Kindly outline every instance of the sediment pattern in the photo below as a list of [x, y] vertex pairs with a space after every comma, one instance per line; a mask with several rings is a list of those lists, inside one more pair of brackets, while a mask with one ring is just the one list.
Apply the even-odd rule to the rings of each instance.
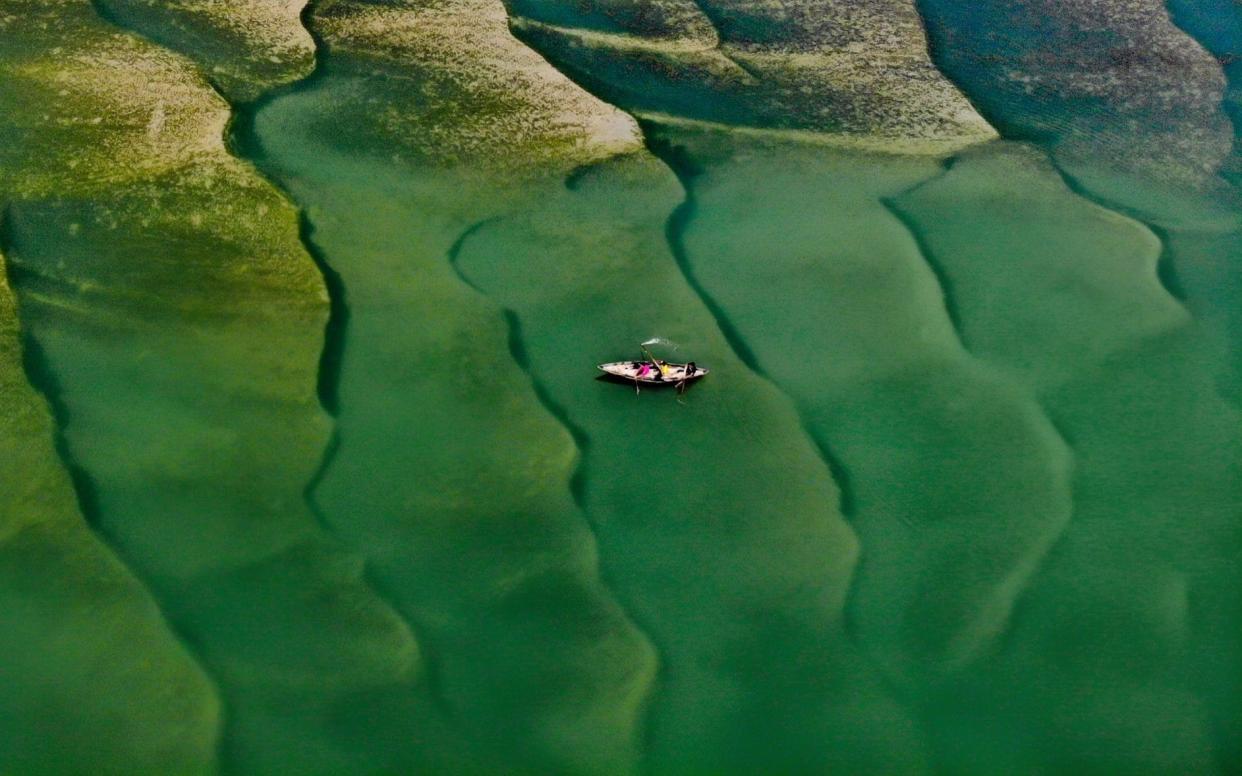
[[1207, 24], [1209, 45], [1217, 45], [1216, 58], [1175, 25], [1164, 3], [1153, 0], [1107, 4], [1090, 1], [1063, 3], [984, 4], [966, 15], [957, 3], [926, 0], [920, 5], [927, 17], [937, 61], [1009, 137], [1029, 138], [1044, 146], [1075, 188], [1096, 201], [1143, 219], [1165, 241], [1161, 278], [1184, 300], [1220, 353], [1217, 379], [1234, 398], [1242, 396], [1242, 355], [1237, 342], [1238, 307], [1220, 291], [1238, 287], [1238, 195], [1216, 173], [1232, 168], [1233, 131], [1222, 104], [1226, 85], [1221, 63], [1230, 61], [1228, 11], [1215, 16], [1207, 6], [1173, 3], [1174, 11], [1189, 19], [1221, 19]]
[[[965, 338], [989, 361], [1011, 369], [1033, 388], [1075, 446], [1075, 518], [1022, 603], [1024, 613], [1002, 651], [969, 680], [984, 716], [992, 709], [1032, 724], [1026, 746], [1014, 741], [1014, 767], [1059, 771], [1108, 767], [1128, 771], [1212, 772], [1217, 758], [1208, 707], [1195, 679], [1218, 659], [1189, 645], [1218, 643], [1198, 630], [1221, 620], [1219, 592], [1234, 578], [1227, 560], [1239, 548], [1237, 494], [1242, 486], [1242, 442], [1237, 413], [1218, 396], [1188, 315], [1162, 288], [1154, 271], [1161, 244], [1145, 227], [1077, 198], [1038, 152], [1010, 147], [966, 156], [945, 176], [897, 199], [954, 285]], [[964, 214], [987, 208], [995, 226], [985, 231]], [[973, 717], [960, 723], [963, 732], [980, 721]], [[1041, 670], [1055, 664], [1055, 676]]]
[[54, 449], [52, 419], [47, 407], [27, 382], [15, 301], [2, 271], [0, 276], [0, 461], [0, 640], [5, 657], [0, 672], [0, 770], [15, 773], [47, 773], [71, 771], [87, 760], [100, 773], [146, 772], [213, 773], [220, 720], [215, 689], [166, 625], [157, 606], [138, 581], [94, 538], [79, 509], [71, 481]]
[[[1224, 694], [1192, 678], [1222, 669], [1229, 659], [1202, 652], [1187, 662], [1180, 645], [1201, 641], [1234, 656], [1237, 646], [1214, 631], [1237, 607], [1219, 593], [1233, 578], [1221, 558], [1236, 553], [1238, 515], [1227, 496], [1239, 483], [1235, 414], [1216, 392], [1213, 371], [1218, 360], [1169, 290], [1187, 276], [1200, 311], [1211, 272], [1160, 265], [1178, 256], [1142, 225], [1091, 205], [1067, 190], [1056, 172], [1007, 149], [979, 181], [1015, 180], [1014, 188], [972, 198], [959, 191], [924, 220], [893, 198], [894, 212], [910, 225], [935, 276], [876, 261], [876, 256], [910, 257], [912, 248], [882, 239], [884, 219], [873, 214], [905, 185], [937, 177], [908, 163], [792, 148], [780, 139], [688, 130], [664, 116], [653, 116], [648, 134], [689, 183], [696, 208], [681, 230], [687, 268], [720, 310], [754, 362], [792, 396], [822, 447], [831, 450], [850, 483], [854, 522], [868, 554], [850, 603], [855, 635], [910, 689], [935, 735], [935, 758], [952, 770], [983, 771], [999, 761], [968, 741], [983, 718], [959, 711], [963, 694], [1012, 708], [1014, 730], [1046, 708], [1062, 708], [1006, 742], [1004, 762], [1016, 770], [1157, 767], [1202, 772], [1237, 744]], [[1100, 67], [1041, 71], [1044, 82], [1019, 86], [1037, 104], [1002, 98], [1004, 128], [1047, 137], [1061, 167], [1145, 213], [1163, 199], [1183, 208], [1162, 213], [1166, 223], [1230, 228], [1229, 206], [1184, 206], [1167, 191], [1217, 192], [1211, 176], [1223, 155], [1217, 99], [1220, 73], [1158, 8], [1131, 9], [1101, 21], [1118, 40], [1152, 40], [1183, 58], [1175, 76], [1129, 63], [1100, 77]], [[1179, 560], [1168, 561], [1138, 584], [1129, 565], [1136, 556], [1156, 559], [1178, 509], [1196, 524]], [[1131, 490], [1153, 460], [1205, 460], [1213, 449], [1219, 464]], [[1144, 660], [1115, 661], [1108, 691], [1084, 695], [1084, 682], [1102, 667], [1093, 658], [1143, 642]], [[1018, 250], [1007, 236], [1074, 262], [1040, 267], [1037, 279], [1011, 271]], [[643, 98], [611, 88], [594, 69], [566, 56], [574, 77], [622, 105], [642, 109]], [[1139, 430], [1144, 416], [1167, 402], [1180, 404], [1177, 419], [1151, 437]], [[1126, 542], [1113, 553], [1102, 548], [1145, 517], [1159, 540]], [[1086, 626], [1105, 610], [1134, 612], [1124, 626]], [[972, 242], [941, 244], [934, 235], [956, 220]], [[995, 42], [951, 41], [954, 56], [975, 57]], [[1040, 230], [1045, 223], [1083, 224], [1064, 242]], [[1050, 57], [1094, 57], [1099, 48], [1067, 46]], [[1083, 646], [1081, 654], [1049, 653], [1072, 634]], [[1075, 5], [1031, 26], [1068, 25]], [[1032, 679], [1050, 664], [1065, 670], [1056, 683]], [[1105, 731], [1117, 746], [1093, 746], [1086, 730]], [[978, 269], [987, 245], [1008, 260]], [[1091, 569], [1090, 593], [1066, 587]], [[864, 292], [906, 296], [866, 305]], [[563, 48], [532, 37], [559, 63]], [[1143, 745], [1152, 739], [1168, 742], [1158, 753]], [[1014, 224], [993, 209], [1013, 206]], [[970, 357], [953, 341], [952, 319]], [[1104, 109], [1083, 111], [1084, 94]], [[1181, 124], [1157, 130], [1169, 114]]]
[[686, 164], [701, 172], [689, 179], [697, 210], [681, 234], [689, 269], [725, 312], [763, 371], [794, 399], [813, 436], [836, 456], [852, 484], [854, 524], [869, 552], [854, 590], [852, 612], [862, 644], [883, 658], [893, 675], [908, 682], [963, 668], [1004, 632], [1013, 603], [1070, 517], [1070, 453], [1032, 395], [1007, 376], [967, 354], [954, 331], [944, 289], [904, 225], [888, 211], [883, 200], [940, 172], [932, 161], [863, 156], [809, 147], [793, 148], [655, 129], [660, 145], [677, 147]]
[[[1163, 390], [1167, 403], [1192, 407], [1196, 422], [1164, 427], [1173, 439], [1155, 457], [1164, 458], [1192, 450], [1216, 462], [1183, 504], [1162, 509], [1186, 515], [1188, 533], [1211, 537], [1180, 562], [1197, 569], [1184, 580], [1191, 614], [1179, 638], [1196, 646], [1188, 669], [1189, 687], [1209, 704], [1216, 757], [1234, 763], [1242, 750], [1236, 694], [1241, 680], [1235, 667], [1242, 648], [1232, 629], [1220, 625], [1241, 610], [1235, 577], [1227, 558], [1237, 552], [1237, 511], [1223, 494], [1237, 483], [1233, 411], [1219, 400], [1222, 394], [1236, 407], [1242, 396], [1242, 354], [1236, 296], [1240, 250], [1237, 191], [1224, 184], [1236, 175], [1236, 128], [1225, 117], [1237, 114], [1233, 83], [1236, 72], [1236, 12], [1217, 4], [1169, 3], [1174, 22], [1198, 38], [1208, 51], [1172, 24], [1164, 5], [1037, 4], [1021, 15], [1001, 9], [1009, 23], [1001, 49], [974, 34], [978, 18], [964, 19], [949, 3], [924, 2], [939, 62], [1006, 133], [1029, 133], [1050, 151], [1061, 171], [1079, 192], [1145, 220], [1164, 244], [1147, 249], [1165, 287], [1180, 297], [1195, 320], [1162, 346], [1149, 346], [1121, 363], [1144, 363], [1143, 367], [1115, 367], [1151, 395]], [[1170, 362], [1180, 366], [1184, 388], [1155, 388], [1161, 378], [1135, 378], [1128, 369], [1159, 376]], [[1029, 96], [1009, 99], [1014, 70], [1035, 69], [1021, 84]], [[1131, 319], [1138, 332], [1153, 321], [1151, 313], [1140, 315], [1130, 300]], [[1161, 503], [1173, 504], [1175, 486], [1165, 481]], [[1137, 417], [1124, 417], [1118, 426], [1140, 425]], [[1144, 438], [1153, 438], [1157, 427], [1145, 423]], [[1124, 327], [1111, 325], [1112, 334], [1124, 336]], [[991, 57], [992, 66], [979, 67], [980, 60]], [[1117, 284], [1117, 276], [1096, 283]]]
[[[557, 0], [0, 0], [0, 461], [0, 771], [208, 772], [679, 773], [691, 772], [1204, 773], [1227, 771], [1242, 757], [1242, 507], [1242, 354], [1234, 112], [1220, 66], [1152, 0], [964, 4], [948, 0]], [[588, 380], [593, 362], [624, 357], [656, 334], [713, 371], [683, 395]], [[1226, 61], [1239, 42], [1233, 9], [1173, 0], [1174, 20]]]
[[299, 19], [307, 0], [234, 0], [230, 2], [215, 0], [94, 0], [96, 7], [110, 20], [147, 37], [156, 43], [187, 55], [200, 65], [205, 76], [232, 102], [251, 102], [274, 88], [306, 77], [313, 70], [316, 45]]
[[1242, 308], [1233, 302], [1242, 284], [1242, 224], [1237, 221], [1238, 188], [1242, 171], [1242, 144], [1237, 140], [1242, 128], [1241, 104], [1242, 72], [1238, 52], [1242, 50], [1242, 14], [1234, 4], [1214, 1], [1192, 3], [1181, 0], [1171, 0], [1168, 4], [1173, 21], [1190, 34], [1216, 57], [1227, 79], [1227, 86], [1221, 108], [1232, 121], [1233, 146], [1231, 155], [1220, 171], [1221, 177], [1233, 186], [1232, 192], [1210, 191], [1214, 196], [1207, 201], [1197, 201], [1190, 217], [1167, 201], [1159, 208], [1144, 208], [1153, 222], [1162, 226], [1171, 265], [1193, 311], [1216, 336], [1218, 346], [1227, 356], [1227, 368], [1220, 377], [1222, 388], [1235, 404], [1242, 406], [1242, 340], [1235, 335], [1242, 327]]
[[[838, 513], [834, 484], [786, 399], [740, 364], [666, 251], [659, 226], [678, 192], [669, 174], [649, 158], [626, 157], [591, 170], [556, 200], [556, 209], [572, 224], [590, 223], [589, 238], [563, 239], [564, 226], [535, 209], [485, 226], [466, 244], [458, 260], [463, 273], [517, 313], [535, 376], [590, 440], [585, 463], [584, 504], [597, 528], [605, 570], [660, 647], [667, 664], [650, 719], [648, 763], [657, 773], [692, 769], [837, 767], [859, 771], [921, 770], [918, 732], [845, 637], [841, 611], [856, 559], [856, 542]], [[718, 370], [731, 375], [729, 390], [696, 389], [693, 405], [681, 406], [666, 396], [637, 397], [613, 384], [582, 392], [575, 377], [555, 365], [588, 359], [592, 333], [652, 329], [689, 344]], [[619, 334], [603, 343], [623, 354], [629, 346]], [[624, 306], [599, 304], [596, 299], [629, 299]], [[604, 202], [625, 202], [606, 212]]]
[[11, 0], [0, 7], [5, 26], [0, 56], [5, 103], [0, 156], [0, 189], [9, 198], [8, 253], [24, 325], [43, 356], [62, 425], [63, 453], [93, 494], [92, 522], [157, 596], [169, 619], [215, 677], [226, 705], [225, 766], [253, 772], [284, 767], [321, 767], [340, 751], [331, 708], [359, 692], [407, 685], [418, 669], [418, 650], [406, 625], [366, 587], [357, 564], [346, 558], [305, 507], [302, 491], [323, 453], [328, 427], [313, 392], [326, 305], [320, 276], [299, 243], [293, 208], [249, 169], [226, 153], [221, 135], [230, 112], [190, 62], [110, 27], [84, 2], [29, 3]]
[[715, 123], [773, 130], [801, 131], [822, 142], [865, 148], [916, 153], [943, 153], [995, 137], [994, 132], [930, 62], [920, 21], [912, 4], [903, 0], [879, 3], [838, 0], [792, 3], [758, 2], [754, 0], [684, 0], [680, 2], [532, 3], [515, 0], [509, 4], [517, 33], [583, 84], [611, 102], [664, 122]]
[[[890, 214], [882, 200], [939, 173], [934, 162], [848, 155], [809, 144], [790, 145], [788, 135], [756, 133], [746, 137], [655, 115], [649, 133], [666, 158], [682, 169], [695, 206], [674, 239], [680, 241], [687, 272], [715, 303], [744, 352], [794, 399], [819, 447], [833, 457], [851, 484], [852, 519], [872, 551], [856, 585], [852, 616], [864, 645], [883, 660], [891, 676], [908, 683], [960, 669], [1003, 634], [1015, 600], [1070, 517], [1070, 453], [1032, 396], [1012, 380], [968, 356], [957, 339], [941, 285], [903, 225]], [[834, 49], [839, 59], [864, 69], [884, 55], [882, 70], [898, 70], [906, 83], [918, 83], [892, 59], [926, 50], [913, 8], [893, 8], [881, 25], [859, 4], [832, 4], [835, 15], [816, 14], [819, 9], [755, 4], [701, 3], [720, 39], [740, 60], [788, 69]], [[600, 83], [596, 64], [584, 65], [573, 50], [534, 36], [519, 22], [518, 30], [586, 84], [631, 110], [643, 111], [645, 95], [622, 92]], [[891, 104], [916, 126], [896, 135], [938, 134], [944, 125], [919, 112], [922, 105], [949, 112], [955, 101], [932, 89], [921, 104], [900, 97]], [[953, 144], [914, 146], [878, 129], [870, 137], [888, 151], [949, 150]], [[871, 127], [883, 126], [885, 105], [860, 102], [854, 107]], [[839, 84], [858, 84], [857, 75], [836, 71]], [[802, 92], [824, 100], [825, 88], [806, 87]], [[981, 469], [985, 480], [1002, 486], [977, 488]], [[827, 101], [835, 117], [841, 106]]]
[[[1081, 194], [1140, 218], [1149, 226], [1143, 273], [1124, 272], [1104, 245], [1080, 268], [1099, 267], [1093, 286], [1131, 291], [1110, 305], [1133, 329], [1128, 333], [1120, 318], [1069, 332], [1078, 315], [1065, 308], [1031, 308], [1043, 331], [1057, 331], [1079, 359], [1099, 346], [1147, 336], [1128, 358], [1114, 357], [1100, 373], [1114, 370], [1145, 396], [1162, 392], [1166, 403], [1194, 416], [1182, 426], [1141, 423], [1137, 415], [1118, 418], [1114, 440], [1128, 439], [1128, 427], [1139, 426], [1150, 443], [1165, 428], [1168, 448], [1151, 455], [1162, 460], [1196, 451], [1214, 462], [1207, 472], [1196, 472], [1197, 491], [1185, 491], [1186, 502], [1176, 505], [1174, 472], [1163, 473], [1163, 494], [1151, 520], [1181, 511], [1188, 535], [1211, 537], [1180, 561], [1197, 569], [1184, 580], [1191, 614], [1180, 637], [1195, 646], [1187, 671], [1193, 689], [1211, 706], [1211, 726], [1219, 762], [1234, 763], [1242, 750], [1236, 694], [1240, 679], [1236, 666], [1242, 646], [1224, 622], [1242, 611], [1235, 574], [1221, 557], [1236, 554], [1238, 511], [1223, 494], [1237, 481], [1234, 410], [1220, 402], [1223, 395], [1236, 408], [1242, 398], [1242, 353], [1236, 292], [1242, 285], [1237, 190], [1226, 183], [1236, 179], [1236, 128], [1226, 118], [1236, 116], [1237, 12], [1222, 3], [1189, 3], [1043, 3], [973, 7], [967, 16], [956, 4], [927, 0], [920, 5], [927, 17], [937, 61], [1006, 134], [1031, 137], [1050, 152], [1064, 178]], [[1153, 311], [1171, 308], [1171, 299], [1156, 305], [1151, 264], [1165, 289], [1179, 298], [1192, 318], [1161, 340], [1149, 339], [1166, 323]], [[1144, 313], [1129, 281], [1144, 277], [1149, 291]], [[990, 214], [1012, 198], [1007, 189], [988, 198]], [[1115, 484], [1147, 471], [1149, 464], [1114, 473]], [[1179, 364], [1181, 379], [1165, 386], [1167, 364]], [[1130, 394], [1116, 394], [1115, 403], [1149, 407]], [[1049, 328], [1046, 316], [1056, 313], [1066, 326]], [[1097, 343], [1088, 333], [1097, 327], [1108, 334]], [[980, 36], [980, 23], [1002, 31]], [[1160, 492], [1162, 488], [1142, 488], [1132, 495]], [[1024, 316], [1008, 314], [1011, 326]], [[1033, 318], [1022, 329], [1036, 331]]]
[[[494, 752], [508, 768], [534, 772], [628, 772], [637, 765], [641, 717], [657, 668], [657, 655], [600, 581], [593, 538], [568, 486], [578, 455], [572, 438], [545, 409], [510, 352], [509, 333], [502, 312], [456, 277], [450, 255], [479, 221], [503, 213], [525, 197], [516, 184], [544, 165], [567, 175], [571, 165], [640, 147], [631, 119], [580, 91], [508, 34], [502, 7], [485, 1], [437, 4], [322, 3], [312, 21], [330, 49], [317, 80], [264, 107], [255, 120], [253, 144], [263, 148], [274, 174], [308, 207], [314, 242], [343, 283], [348, 301], [347, 345], [336, 388], [340, 443], [312, 494], [326, 521], [367, 555], [378, 583], [425, 635], [431, 686], [441, 712], [479, 748]], [[359, 155], [340, 154], [334, 140], [342, 125], [364, 145]], [[467, 176], [444, 170], [467, 159], [472, 163]], [[478, 98], [478, 107], [456, 104], [463, 90]], [[446, 743], [421, 741], [414, 745], [434, 751]]]
[[[663, 223], [682, 195], [674, 176], [641, 148], [633, 121], [581, 91], [508, 35], [501, 5], [482, 3], [339, 3], [322, 5], [316, 24], [330, 49], [321, 81], [263, 110], [255, 126], [277, 173], [311, 208], [316, 240], [347, 286], [350, 302], [350, 347], [341, 379], [341, 448], [315, 497], [339, 531], [371, 541], [379, 572], [425, 628], [442, 698], [483, 730], [504, 724], [500, 745], [564, 767], [633, 766], [643, 740], [648, 766], [658, 770], [823, 763], [871, 770], [918, 769], [917, 732], [842, 635], [841, 609], [856, 557], [856, 542], [835, 508], [837, 496], [827, 469], [784, 399], [737, 361], [666, 250]], [[576, 428], [585, 455], [575, 481], [580, 503], [595, 530], [604, 576], [656, 644], [664, 671], [651, 694], [651, 655], [621, 621], [601, 631], [521, 634], [513, 653], [491, 650], [485, 658], [498, 667], [490, 694], [466, 673], [467, 639], [494, 644], [495, 611], [528, 619], [549, 573], [580, 590], [572, 616], [599, 620], [602, 604], [587, 582], [594, 563], [563, 487], [574, 465], [572, 441], [514, 378], [500, 313], [448, 275], [456, 265], [467, 282], [507, 309], [519, 351], [548, 408]], [[698, 411], [608, 385], [588, 385], [557, 365], [586, 362], [601, 344], [626, 352], [653, 331], [691, 342], [733, 379], [729, 392], [697, 392]], [[418, 481], [378, 480], [359, 488], [360, 472], [378, 470], [379, 456], [397, 457]], [[342, 115], [374, 161], [331, 155]], [[551, 744], [568, 738], [615, 742], [587, 749], [591, 759], [567, 762]], [[497, 706], [515, 671], [561, 680], [524, 684], [513, 702]], [[608, 648], [611, 662], [552, 661], [551, 657]], [[444, 578], [466, 558], [470, 572], [450, 591]], [[533, 542], [513, 517], [524, 513], [545, 538]], [[652, 445], [647, 430], [665, 428], [672, 444]], [[437, 372], [451, 365], [470, 377], [446, 382]], [[772, 714], [792, 696], [795, 722]], [[549, 663], [523, 656], [539, 643]], [[415, 442], [422, 433], [444, 440], [433, 447]], [[501, 578], [531, 579], [512, 590]], [[649, 696], [650, 718], [637, 717]]]
[[1126, 173], [1156, 180], [1177, 179], [1192, 187], [1200, 185], [1215, 172], [1230, 150], [1230, 127], [1219, 109], [1224, 83], [1219, 63], [1172, 23], [1162, 0], [1093, 0], [961, 3], [951, 0], [919, 0], [940, 65], [1008, 136], [1050, 139], [1059, 160], [1090, 176], [1095, 169], [1101, 184]]

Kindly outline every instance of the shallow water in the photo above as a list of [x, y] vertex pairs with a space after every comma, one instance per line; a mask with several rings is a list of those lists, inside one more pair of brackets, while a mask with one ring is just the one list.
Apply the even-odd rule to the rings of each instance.
[[[1130, 0], [1102, 13], [1090, 3], [852, 3], [516, 2], [382, 0], [256, 4], [242, 17], [188, 3], [57, 0], [56, 10], [0, 0], [1, 140], [0, 408], [0, 648], [0, 772], [134, 772], [927, 773], [1218, 773], [1242, 769], [1242, 329], [1232, 113], [1235, 66], [1218, 65], [1238, 37], [1231, 9]], [[593, 363], [626, 357], [655, 335], [713, 372], [681, 394], [593, 380]], [[54, 46], [85, 72], [61, 98]], [[127, 165], [98, 150], [127, 147]]]

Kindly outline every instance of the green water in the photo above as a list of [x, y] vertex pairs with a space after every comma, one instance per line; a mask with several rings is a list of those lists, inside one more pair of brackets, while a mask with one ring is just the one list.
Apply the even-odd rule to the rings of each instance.
[[[1101, 14], [1088, 3], [636, 1], [345, 0], [223, 8], [186, 2], [0, 0], [0, 318], [0, 773], [1238, 773], [1242, 762], [1242, 344], [1232, 66], [1216, 63], [1238, 39], [1231, 8], [1141, 1]], [[682, 394], [594, 380], [593, 364], [628, 357], [650, 336], [713, 372]]]

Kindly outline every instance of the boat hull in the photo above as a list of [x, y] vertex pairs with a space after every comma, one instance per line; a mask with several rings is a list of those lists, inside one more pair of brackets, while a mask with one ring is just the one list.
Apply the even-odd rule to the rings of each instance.
[[639, 376], [642, 365], [650, 362], [632, 361], [623, 361], [599, 364], [598, 368], [607, 375], [628, 381], [648, 385], [673, 385], [700, 378], [710, 371], [697, 365], [691, 372], [688, 364], [665, 363], [666, 370], [662, 377], [658, 371], [650, 371], [647, 376]]

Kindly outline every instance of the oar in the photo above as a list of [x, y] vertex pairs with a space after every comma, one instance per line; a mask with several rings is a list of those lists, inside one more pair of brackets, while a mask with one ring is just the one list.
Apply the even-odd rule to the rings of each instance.
[[683, 377], [678, 383], [677, 386], [679, 393], [684, 393], [685, 388], [689, 380], [693, 377], [693, 373], [689, 371], [689, 363], [682, 365]]

